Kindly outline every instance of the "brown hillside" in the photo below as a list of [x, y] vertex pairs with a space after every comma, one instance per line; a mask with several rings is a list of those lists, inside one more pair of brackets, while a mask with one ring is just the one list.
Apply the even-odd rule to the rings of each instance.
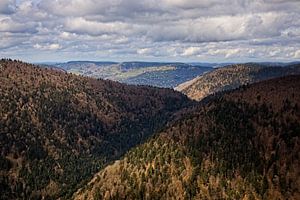
[[174, 112], [190, 103], [184, 95], [169, 89], [161, 89], [150, 87], [140, 87], [121, 84], [116, 82], [92, 79], [69, 74], [53, 69], [40, 68], [36, 66], [18, 61], [6, 60], [0, 60], [0, 67], [0, 199], [20, 199], [69, 197], [76, 188], [104, 165], [120, 156], [130, 148], [140, 143], [155, 131], [162, 127]]
[[155, 137], [149, 140], [144, 144], [132, 149], [124, 158], [107, 167], [94, 176], [93, 180], [74, 195], [75, 199], [295, 199], [300, 199], [300, 171], [299, 167], [300, 137], [300, 111], [299, 107], [300, 101], [300, 75], [269, 80], [248, 86], [244, 86], [231, 92], [226, 92], [222, 95], [218, 95], [178, 116], [177, 120], [170, 124]]
[[257, 64], [247, 63], [249, 64], [237, 64], [219, 68], [207, 73], [192, 80], [186, 83], [184, 83], [176, 87], [175, 89], [182, 92], [192, 99], [197, 100], [201, 100], [206, 97], [210, 95], [215, 93], [237, 88], [240, 86], [273, 78], [296, 74], [300, 74], [300, 64], [293, 65], [289, 65], [284, 67], [277, 67], [265, 66]]

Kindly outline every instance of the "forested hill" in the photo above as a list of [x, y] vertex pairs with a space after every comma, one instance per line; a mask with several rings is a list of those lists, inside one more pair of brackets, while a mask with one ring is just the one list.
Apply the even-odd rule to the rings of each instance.
[[95, 175], [91, 181], [74, 195], [75, 199], [250, 199], [300, 199], [300, 171], [299, 166], [300, 138], [300, 75], [274, 79], [250, 85], [210, 98], [206, 103], [202, 103], [185, 113], [183, 112], [176, 120], [154, 137], [142, 145], [132, 149], [124, 158], [108, 166]]
[[0, 64], [0, 194], [0, 199], [55, 199], [59, 197], [67, 198], [83, 183], [106, 164], [122, 155], [130, 148], [138, 144], [163, 126], [173, 113], [191, 103], [186, 96], [169, 89], [160, 89], [152, 87], [145, 87], [131, 86], [111, 81], [99, 80], [65, 73], [54, 69], [42, 68], [24, 62], [1, 59]]
[[300, 74], [300, 63], [293, 63], [283, 66], [274, 66], [265, 64], [249, 63], [245, 64], [235, 64], [223, 67], [221, 67], [197, 77], [176, 87], [175, 89], [182, 92], [192, 99], [201, 100], [206, 97], [212, 94], [219, 92], [233, 89], [237, 88], [242, 85], [248, 84], [265, 80], [278, 77], [283, 77], [283, 76]]
[[59, 63], [52, 65], [64, 70], [68, 72], [96, 78], [101, 78], [111, 80], [118, 81], [122, 83], [140, 85], [148, 85], [167, 88], [172, 88], [186, 81], [194, 78], [199, 75], [212, 70], [211, 65], [203, 63], [201, 64], [193, 64], [173, 62], [165, 63], [167, 62], [123, 62], [119, 63], [115, 62], [106, 62], [84, 61], [72, 61], [65, 63]]

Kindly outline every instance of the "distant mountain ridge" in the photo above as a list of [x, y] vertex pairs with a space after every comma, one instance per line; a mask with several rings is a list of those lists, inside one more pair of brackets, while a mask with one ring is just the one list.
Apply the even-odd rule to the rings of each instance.
[[205, 72], [212, 70], [211, 66], [191, 64], [176, 62], [142, 62], [138, 61], [126, 62], [109, 62], [87, 61], [71, 61], [66, 63], [61, 63], [55, 64], [55, 66], [63, 69], [68, 72], [81, 75], [97, 78], [107, 79], [117, 81], [124, 83], [138, 85], [147, 85], [168, 88], [172, 88], [176, 86], [181, 83], [191, 79]]
[[300, 63], [291, 63], [284, 66], [282, 64], [274, 65], [269, 64], [248, 63], [244, 64], [235, 64], [223, 67], [217, 68], [211, 71], [197, 77], [196, 78], [181, 84], [174, 89], [182, 92], [192, 99], [196, 100], [200, 100], [212, 94], [223, 91], [238, 88], [239, 86], [273, 78], [296, 74], [300, 74]]

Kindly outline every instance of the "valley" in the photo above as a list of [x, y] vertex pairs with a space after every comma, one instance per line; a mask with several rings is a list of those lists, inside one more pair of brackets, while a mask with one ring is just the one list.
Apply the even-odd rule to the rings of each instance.
[[246, 199], [299, 199], [300, 195], [299, 186], [299, 140], [300, 120], [299, 116], [300, 89], [300, 75], [274, 79], [243, 87], [233, 91], [227, 92], [178, 115], [176, 119], [160, 132], [143, 144], [130, 150], [122, 159], [110, 165], [95, 175], [92, 181], [74, 195], [74, 199]]
[[300, 0], [138, 0], [0, 0], [0, 200], [300, 200]]
[[[246, 199], [296, 199], [300, 198], [299, 187], [299, 142], [300, 120], [299, 115], [300, 89], [299, 64], [291, 64], [284, 66], [264, 66], [257, 64], [235, 64], [214, 69], [180, 86], [185, 95], [171, 89], [148, 86], [129, 85], [110, 80], [97, 79], [68, 72], [67, 68], [43, 67], [9, 59], [1, 59], [0, 64], [0, 128], [1, 166], [0, 171], [1, 199]], [[136, 74], [143, 67], [129, 65], [128, 69], [137, 68]], [[170, 68], [157, 67], [161, 72]]]
[[194, 103], [178, 92], [168, 89], [161, 89], [144, 86], [130, 86], [111, 81], [98, 80], [74, 75], [54, 69], [45, 69], [29, 64], [18, 61], [6, 60], [2, 59], [0, 63], [0, 96], [0, 135], [1, 169], [0, 178], [1, 186], [0, 199], [23, 199], [56, 198], [60, 197], [69, 198], [75, 190], [105, 165], [121, 156], [132, 147], [141, 143], [165, 125], [173, 113]]

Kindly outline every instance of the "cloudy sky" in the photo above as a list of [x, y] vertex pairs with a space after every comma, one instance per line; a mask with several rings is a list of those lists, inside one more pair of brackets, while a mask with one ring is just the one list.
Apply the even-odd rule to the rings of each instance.
[[49, 61], [84, 60], [102, 60], [123, 61], [134, 60], [161, 61], [222, 62], [271, 61], [289, 61], [300, 60], [300, 0], [0, 0], [0, 57], [10, 57], [32, 62]]

